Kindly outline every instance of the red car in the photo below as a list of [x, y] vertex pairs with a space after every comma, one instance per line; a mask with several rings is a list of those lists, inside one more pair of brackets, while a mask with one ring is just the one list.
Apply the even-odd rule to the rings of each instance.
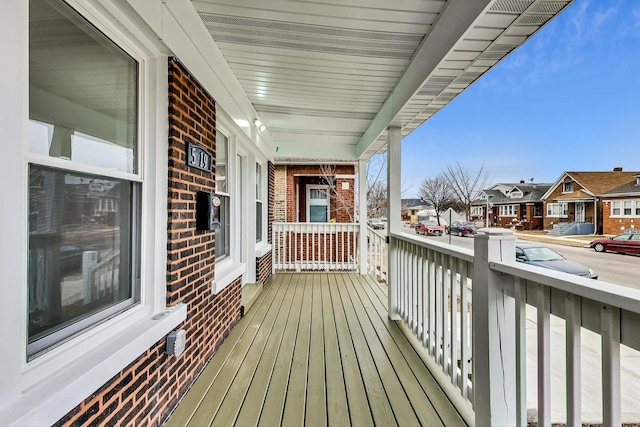
[[424, 220], [417, 223], [415, 230], [417, 234], [440, 236], [444, 233], [443, 227], [441, 227], [436, 221], [432, 220]]
[[594, 249], [597, 252], [616, 252], [630, 254], [636, 254], [640, 255], [640, 233], [632, 233], [630, 234], [625, 234], [619, 235], [609, 238], [604, 238], [595, 240], [589, 243], [589, 247]]

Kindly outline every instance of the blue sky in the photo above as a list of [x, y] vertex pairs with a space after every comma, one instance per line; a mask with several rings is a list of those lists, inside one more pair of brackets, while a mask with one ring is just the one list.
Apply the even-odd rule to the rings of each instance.
[[419, 184], [425, 179], [437, 175], [446, 165], [458, 163], [472, 171], [477, 171], [483, 163], [490, 171], [491, 183], [517, 182], [521, 179], [553, 183], [565, 171], [606, 171], [618, 166], [630, 171], [640, 171], [640, 0], [577, 0], [566, 10], [414, 132], [402, 140], [402, 174], [404, 197], [416, 197]]

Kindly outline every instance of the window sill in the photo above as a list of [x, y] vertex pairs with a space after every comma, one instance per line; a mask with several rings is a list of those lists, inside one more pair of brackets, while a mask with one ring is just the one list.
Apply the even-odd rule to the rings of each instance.
[[93, 348], [73, 361], [67, 363], [55, 373], [39, 380], [32, 386], [23, 391], [18, 399], [5, 406], [0, 401], [0, 425], [52, 425], [127, 366], [184, 321], [187, 315], [187, 305], [180, 304], [155, 315], [149, 314], [132, 324], [118, 335]]
[[243, 263], [234, 263], [230, 261], [224, 262], [219, 265], [216, 265], [215, 278], [212, 284], [212, 294], [215, 295], [223, 290], [239, 277], [241, 277], [246, 271], [246, 265]]
[[261, 258], [272, 250], [272, 246], [269, 244], [263, 242], [259, 242], [256, 246], [255, 250], [256, 258]]

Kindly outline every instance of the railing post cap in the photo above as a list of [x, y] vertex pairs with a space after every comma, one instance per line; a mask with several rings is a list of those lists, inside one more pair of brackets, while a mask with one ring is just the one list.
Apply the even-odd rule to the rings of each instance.
[[480, 228], [477, 232], [482, 233], [485, 235], [492, 236], [512, 236], [514, 235], [514, 231], [515, 230], [498, 227], [486, 227], [484, 228]]

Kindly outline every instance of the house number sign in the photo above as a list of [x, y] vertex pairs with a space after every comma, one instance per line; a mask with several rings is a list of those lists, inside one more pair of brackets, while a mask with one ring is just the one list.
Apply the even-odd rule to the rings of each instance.
[[188, 142], [187, 145], [187, 162], [188, 166], [196, 168], [204, 171], [211, 172], [212, 166], [212, 157], [211, 153], [202, 147], [194, 143]]

